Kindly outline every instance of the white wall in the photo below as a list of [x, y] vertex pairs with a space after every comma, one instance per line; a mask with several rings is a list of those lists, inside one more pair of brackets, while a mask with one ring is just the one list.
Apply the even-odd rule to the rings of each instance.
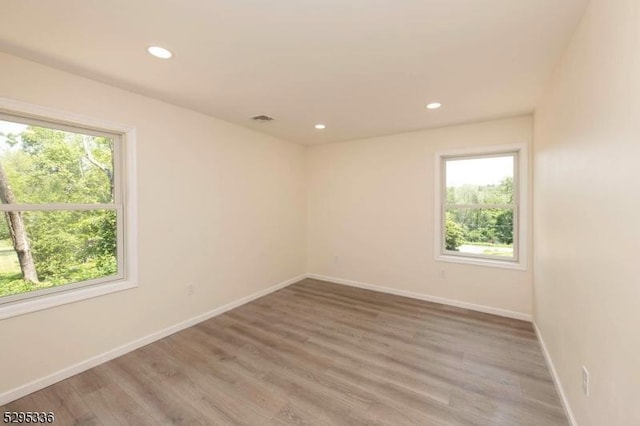
[[[133, 126], [138, 129], [139, 259], [139, 288], [0, 321], [0, 337], [3, 343], [0, 352], [0, 394], [134, 340], [304, 273], [305, 225], [304, 148], [196, 113], [4, 54], [0, 54], [0, 96]], [[186, 283], [197, 283], [196, 295], [188, 297]]]
[[[434, 261], [434, 154], [443, 149], [525, 142], [530, 144], [532, 136], [532, 116], [516, 118], [310, 147], [307, 156], [308, 210], [307, 272], [443, 298], [505, 310], [527, 315], [531, 313], [532, 305], [531, 272], [438, 262]], [[445, 271], [446, 278], [441, 278], [441, 270]]]
[[[535, 213], [535, 318], [578, 424], [583, 425], [639, 425], [640, 421], [640, 282], [638, 271], [640, 239], [640, 2], [636, 0], [592, 0], [584, 17], [550, 83], [535, 116]], [[584, 396], [581, 389], [581, 365], [587, 365], [591, 379], [591, 396]]]

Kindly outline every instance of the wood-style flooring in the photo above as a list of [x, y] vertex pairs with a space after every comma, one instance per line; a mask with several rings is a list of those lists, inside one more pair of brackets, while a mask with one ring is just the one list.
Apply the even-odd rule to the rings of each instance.
[[548, 426], [568, 424], [531, 325], [526, 322], [314, 280], [307, 279], [1, 407], [3, 411], [54, 411], [57, 424], [132, 425], [196, 424], [287, 425], [519, 425]]

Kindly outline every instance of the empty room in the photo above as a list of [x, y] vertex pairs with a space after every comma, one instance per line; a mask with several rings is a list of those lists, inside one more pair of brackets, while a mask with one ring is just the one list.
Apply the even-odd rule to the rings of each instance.
[[0, 413], [4, 424], [115, 425], [422, 425], [640, 426], [640, 282], [636, 265], [640, 242], [640, 0], [284, 0], [268, 2], [256, 0], [4, 0], [0, 5]]

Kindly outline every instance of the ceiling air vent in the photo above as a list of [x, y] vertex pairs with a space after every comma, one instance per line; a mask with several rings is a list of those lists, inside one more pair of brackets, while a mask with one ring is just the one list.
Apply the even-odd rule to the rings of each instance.
[[262, 121], [266, 122], [274, 120], [274, 118], [266, 115], [259, 115], [251, 117], [252, 120], [257, 121]]

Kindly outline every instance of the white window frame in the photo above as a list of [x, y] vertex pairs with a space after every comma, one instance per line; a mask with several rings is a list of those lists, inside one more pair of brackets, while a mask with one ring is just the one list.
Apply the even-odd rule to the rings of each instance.
[[[528, 187], [529, 183], [528, 166], [528, 145], [524, 143], [509, 144], [479, 147], [472, 147], [435, 152], [435, 189], [434, 212], [434, 252], [436, 261], [468, 264], [501, 268], [527, 270], [528, 248]], [[514, 175], [514, 201], [513, 205], [514, 219], [514, 257], [506, 259], [463, 253], [453, 253], [445, 249], [445, 205], [446, 203], [445, 174], [444, 160], [455, 158], [466, 159], [498, 156], [506, 154], [515, 154]]]
[[42, 205], [24, 204], [10, 205], [0, 205], [0, 213], [10, 210], [31, 211], [54, 211], [108, 209], [117, 211], [117, 251], [118, 273], [112, 276], [90, 280], [0, 298], [0, 320], [12, 317], [137, 287], [137, 230], [136, 161], [135, 156], [136, 128], [96, 119], [0, 97], [0, 119], [12, 120], [37, 125], [47, 125], [58, 129], [113, 138], [115, 144], [114, 155], [114, 171], [115, 199], [110, 204], [60, 204], [54, 203]]

